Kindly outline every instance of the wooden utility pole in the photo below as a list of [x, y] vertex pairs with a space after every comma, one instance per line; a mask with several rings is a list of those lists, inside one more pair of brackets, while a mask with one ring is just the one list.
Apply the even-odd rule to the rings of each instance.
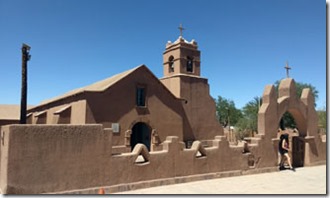
[[22, 80], [21, 93], [21, 97], [20, 116], [20, 124], [26, 124], [26, 120], [27, 104], [27, 61], [29, 61], [31, 57], [31, 55], [29, 55], [30, 46], [27, 45], [23, 43], [22, 48]]

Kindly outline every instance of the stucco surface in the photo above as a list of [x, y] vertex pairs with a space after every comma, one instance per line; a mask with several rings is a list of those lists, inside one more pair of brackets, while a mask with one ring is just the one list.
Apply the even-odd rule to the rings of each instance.
[[91, 125], [87, 126], [73, 125], [58, 125], [54, 126], [32, 125], [11, 125], [4, 127], [2, 132], [1, 157], [1, 164], [6, 166], [1, 166], [1, 178], [7, 178], [1, 180], [1, 186], [2, 192], [12, 194], [32, 194], [59, 191], [69, 189], [84, 188], [101, 185], [103, 180], [103, 168], [106, 167], [107, 158], [111, 157], [111, 136], [103, 130], [101, 125]]
[[[213, 146], [204, 149], [198, 140], [191, 149], [184, 149], [184, 143], [174, 136], [168, 136], [162, 144], [163, 149], [159, 151], [149, 152], [144, 148], [138, 148], [130, 152], [112, 156], [111, 147], [112, 132], [108, 129], [103, 130], [101, 125], [11, 125], [4, 127], [2, 134], [3, 140], [1, 149], [1, 191], [6, 194], [28, 194], [51, 193], [66, 191], [74, 191], [78, 189], [96, 188], [103, 186], [113, 186], [127, 183], [177, 177], [235, 170], [249, 170], [248, 155], [241, 153], [243, 147], [228, 147], [228, 142], [222, 137], [215, 138]], [[137, 160], [140, 155], [144, 156], [142, 161]], [[199, 157], [198, 152], [204, 154]]]

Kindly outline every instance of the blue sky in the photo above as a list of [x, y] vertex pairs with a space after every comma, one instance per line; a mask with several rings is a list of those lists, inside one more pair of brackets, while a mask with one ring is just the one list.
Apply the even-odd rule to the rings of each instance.
[[321, 0], [195, 0], [90, 0], [0, 0], [0, 69], [1, 73], [0, 104], [20, 104], [21, 68], [21, 49], [22, 43], [30, 44], [32, 57], [28, 64], [28, 104], [35, 105], [42, 101], [62, 94], [76, 88], [82, 87], [143, 64], [147, 65], [157, 77], [162, 78], [162, 55], [167, 41], [175, 41], [179, 35], [178, 27], [181, 22], [186, 29], [182, 36], [189, 41], [195, 38], [201, 51], [201, 64], [202, 76], [209, 80], [211, 94], [214, 98], [221, 96], [234, 101], [237, 108], [241, 108], [256, 96], [262, 96], [265, 86], [286, 77], [285, 66], [287, 60], [292, 68], [290, 75], [296, 82], [311, 83], [319, 92], [319, 98], [316, 102], [318, 109], [326, 106], [326, 2]]

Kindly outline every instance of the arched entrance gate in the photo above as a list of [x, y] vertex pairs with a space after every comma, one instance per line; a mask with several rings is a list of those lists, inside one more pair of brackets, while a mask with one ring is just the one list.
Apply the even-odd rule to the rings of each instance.
[[308, 156], [310, 152], [306, 150], [307, 137], [316, 136], [317, 134], [317, 123], [318, 117], [314, 105], [314, 98], [310, 89], [304, 89], [299, 99], [297, 95], [295, 83], [293, 79], [287, 78], [280, 82], [279, 89], [277, 94], [274, 86], [270, 85], [266, 86], [263, 96], [263, 103], [258, 114], [258, 131], [259, 135], [263, 135], [266, 139], [276, 139], [280, 121], [284, 113], [288, 111], [294, 118], [300, 135], [292, 137], [292, 162], [295, 167], [299, 167], [310, 164]]

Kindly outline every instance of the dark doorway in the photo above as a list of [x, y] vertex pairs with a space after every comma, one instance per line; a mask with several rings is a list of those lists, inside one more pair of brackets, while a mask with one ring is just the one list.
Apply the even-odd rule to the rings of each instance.
[[305, 121], [306, 123], [306, 121], [300, 112], [296, 109], [290, 109], [284, 113], [280, 121], [279, 126], [284, 133], [288, 133], [289, 135], [289, 145], [291, 149], [289, 153], [290, 157], [291, 155], [291, 160], [292, 166], [297, 167], [302, 167], [304, 166], [305, 144], [304, 138], [303, 138], [305, 133], [304, 130], [306, 127]]
[[301, 137], [295, 136], [293, 137], [292, 138], [292, 165], [295, 167], [303, 167], [304, 165], [304, 156], [305, 144], [304, 140]]
[[131, 149], [132, 151], [136, 144], [141, 143], [145, 145], [148, 149], [150, 151], [151, 134], [151, 130], [149, 126], [146, 124], [142, 122], [138, 122], [133, 126], [132, 131], [131, 139], [130, 141]]

